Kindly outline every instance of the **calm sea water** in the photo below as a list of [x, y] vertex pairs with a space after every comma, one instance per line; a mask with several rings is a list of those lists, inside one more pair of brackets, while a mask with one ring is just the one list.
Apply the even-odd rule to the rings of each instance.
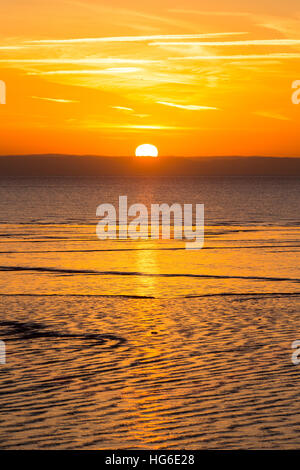
[[[0, 447], [7, 449], [32, 449], [179, 448], [194, 449], [217, 448], [293, 448], [300, 445], [300, 366], [293, 365], [291, 343], [300, 338], [300, 216], [300, 179], [180, 178], [175, 179], [127, 178], [47, 178], [41, 179], [1, 179], [0, 195], [0, 337], [7, 345], [7, 365], [0, 365]], [[198, 251], [185, 250], [183, 240], [101, 241], [96, 237], [96, 207], [103, 202], [117, 204], [119, 195], [128, 195], [128, 203], [205, 203], [205, 248]]]

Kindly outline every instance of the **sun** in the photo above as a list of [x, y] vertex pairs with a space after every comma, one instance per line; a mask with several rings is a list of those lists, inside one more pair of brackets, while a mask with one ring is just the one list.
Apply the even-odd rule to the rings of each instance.
[[158, 149], [154, 145], [148, 144], [144, 144], [140, 145], [136, 148], [135, 155], [138, 157], [157, 157], [158, 155]]

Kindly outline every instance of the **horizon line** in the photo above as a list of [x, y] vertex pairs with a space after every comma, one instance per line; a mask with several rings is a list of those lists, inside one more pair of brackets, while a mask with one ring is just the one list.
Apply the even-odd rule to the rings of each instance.
[[5, 154], [0, 154], [0, 158], [3, 157], [42, 157], [46, 156], [67, 157], [84, 157], [107, 158], [132, 158], [138, 160], [149, 159], [157, 161], [161, 158], [225, 158], [268, 158], [299, 159], [300, 155], [295, 156], [291, 155], [286, 156], [274, 155], [210, 155], [192, 155], [188, 156], [184, 155], [160, 155], [157, 157], [146, 156], [144, 157], [138, 157], [134, 155], [111, 155], [89, 154], [79, 154], [59, 153], [55, 153], [49, 152], [47, 153], [31, 153], [17, 154], [13, 153]]

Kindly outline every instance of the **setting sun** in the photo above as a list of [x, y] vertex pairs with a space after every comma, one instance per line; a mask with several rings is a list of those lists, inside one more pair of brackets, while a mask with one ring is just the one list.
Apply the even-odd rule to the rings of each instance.
[[142, 144], [136, 148], [135, 155], [138, 157], [157, 157], [158, 155], [158, 149], [154, 145], [148, 144]]

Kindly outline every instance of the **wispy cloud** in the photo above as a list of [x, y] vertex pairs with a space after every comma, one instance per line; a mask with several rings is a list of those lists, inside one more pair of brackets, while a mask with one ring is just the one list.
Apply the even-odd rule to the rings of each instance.
[[176, 45], [193, 46], [296, 46], [300, 45], [300, 39], [260, 39], [258, 40], [250, 40], [228, 41], [201, 41], [185, 42], [168, 42], [156, 41], [149, 44], [155, 46], [157, 45], [172, 46]]
[[31, 98], [40, 100], [53, 102], [60, 103], [77, 103], [80, 101], [74, 100], [63, 99], [53, 98], [43, 97], [35, 96], [31, 96]]
[[26, 46], [0, 46], [0, 50], [20, 50], [26, 48]]
[[111, 68], [100, 70], [93, 70], [89, 69], [85, 70], [60, 70], [50, 71], [32, 72], [28, 72], [29, 75], [100, 75], [98, 74], [111, 75], [129, 73], [134, 73], [142, 71], [142, 69], [134, 67], [124, 67], [122, 68]]
[[255, 20], [256, 20], [256, 26], [262, 27], [271, 30], [279, 32], [287, 36], [299, 36], [300, 21], [299, 17], [297, 18], [285, 17], [279, 18], [281, 17], [269, 16], [256, 16]]
[[[99, 81], [97, 75], [102, 77], [101, 83], [103, 88], [105, 85], [110, 88], [113, 86], [121, 86], [125, 89], [137, 87], [142, 88], [149, 86], [149, 83], [156, 84], [188, 84], [195, 81], [195, 76], [191, 74], [177, 73], [172, 72], [164, 73], [133, 67], [115, 67], [117, 68], [97, 69], [77, 69], [49, 70], [45, 71], [41, 70], [36, 71], [28, 71], [26, 75], [45, 77], [61, 77], [61, 79], [70, 77], [77, 79], [79, 84], [86, 86], [99, 87]], [[71, 82], [75, 83], [73, 78]]]
[[186, 14], [198, 15], [205, 16], [226, 16], [231, 17], [229, 16], [236, 17], [234, 16], [240, 17], [244, 17], [251, 16], [251, 13], [243, 12], [239, 12], [219, 11], [204, 11], [200, 10], [182, 9], [169, 9], [168, 11], [175, 13]]
[[290, 121], [291, 119], [283, 115], [271, 112], [265, 111], [257, 111], [252, 114], [255, 114], [262, 117], [274, 119], [286, 121]]
[[[110, 16], [110, 21], [114, 24], [128, 24], [128, 23], [132, 26], [141, 25], [143, 21], [151, 25], [160, 23], [170, 25], [177, 27], [186, 28], [190, 26], [188, 22], [180, 20], [170, 17], [170, 15], [159, 15], [153, 14], [139, 10], [139, 11], [134, 10], [126, 8], [114, 7], [110, 7], [93, 3], [70, 0], [66, 3], [70, 3], [71, 5], [83, 7], [93, 11], [97, 13], [106, 14]], [[139, 21], [135, 20], [138, 18]], [[119, 18], [119, 21], [116, 19]]]
[[120, 106], [111, 106], [111, 108], [123, 111], [135, 111], [132, 108]]
[[201, 39], [213, 37], [217, 37], [241, 35], [248, 34], [247, 32], [218, 32], [216, 33], [194, 34], [163, 35], [162, 34], [158, 35], [134, 36], [107, 37], [81, 38], [59, 39], [39, 40], [29, 41], [30, 44], [66, 44], [87, 43], [120, 42], [146, 42], [160, 40], [166, 40], [195, 39]]
[[157, 103], [162, 105], [188, 110], [217, 110], [220, 108], [204, 106], [194, 105], [183, 105], [167, 102], [161, 101], [157, 101]]
[[152, 129], [156, 130], [165, 129], [178, 129], [178, 127], [174, 126], [153, 125], [121, 125], [118, 127], [125, 129]]
[[147, 125], [125, 124], [117, 124], [119, 123], [113, 124], [107, 123], [91, 122], [82, 123], [89, 128], [112, 129], [117, 129], [130, 131], [131, 130], [173, 130], [186, 129], [190, 129], [192, 128], [186, 127], [177, 126], [157, 125]]
[[95, 65], [132, 64], [140, 65], [147, 64], [160, 63], [159, 60], [144, 59], [112, 58], [90, 58], [78, 59], [58, 58], [50, 59], [0, 59], [0, 63], [30, 64], [43, 65], [91, 65], [91, 66]]
[[169, 57], [168, 60], [176, 61], [195, 60], [207, 61], [212, 60], [249, 60], [253, 59], [257, 60], [262, 59], [300, 59], [300, 53], [271, 53], [269, 54], [251, 54], [229, 55], [206, 55], [196, 56], [174, 57]]

